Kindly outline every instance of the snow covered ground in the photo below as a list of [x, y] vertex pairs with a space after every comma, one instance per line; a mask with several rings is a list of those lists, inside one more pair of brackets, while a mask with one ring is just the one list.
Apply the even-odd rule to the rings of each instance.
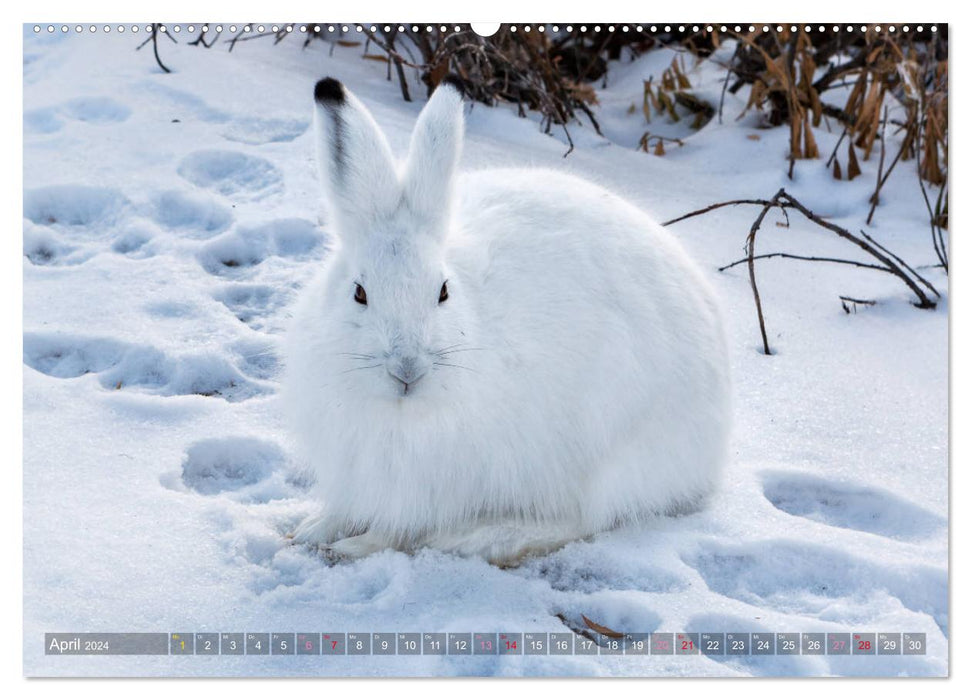
[[[132, 34], [37, 35], [24, 30], [24, 669], [29, 675], [945, 675], [948, 670], [948, 339], [946, 279], [937, 269], [923, 271], [946, 296], [935, 312], [915, 309], [903, 284], [887, 275], [837, 266], [770, 260], [757, 268], [773, 356], [762, 355], [745, 267], [718, 274], [716, 268], [739, 257], [755, 208], [724, 209], [670, 227], [709, 273], [727, 309], [736, 395], [736, 433], [724, 487], [705, 512], [605, 534], [507, 571], [430, 551], [411, 556], [391, 551], [335, 566], [285, 542], [283, 534], [313, 509], [278, 411], [280, 348], [291, 302], [327, 252], [328, 226], [318, 224], [319, 203], [309, 127], [313, 83], [324, 74], [340, 78], [366, 102], [400, 154], [424, 99], [405, 104], [380, 63], [360, 59], [361, 47], [310, 46], [293, 36], [274, 48], [266, 38], [209, 50], [161, 41], [162, 56], [175, 73], [164, 75]], [[643, 78], [659, 74], [672, 58], [666, 50], [613, 66], [597, 112], [607, 139], [574, 125], [575, 150], [566, 160], [562, 133], [549, 137], [510, 110], [475, 105], [469, 114], [464, 167], [531, 164], [567, 169], [609, 186], [664, 220], [719, 200], [771, 196], [781, 185], [824, 217], [856, 231], [865, 221], [877, 157], [854, 182], [834, 182], [821, 161], [801, 162], [786, 180], [787, 130], [758, 130], [754, 114], [736, 121], [748, 94], [728, 95], [722, 125], [715, 119], [697, 134], [669, 124], [686, 143], [657, 158], [632, 149], [646, 126], [639, 111]], [[564, 632], [583, 616], [626, 631], [925, 632], [925, 656], [171, 657], [56, 657], [43, 654], [44, 631], [159, 631]], [[913, 162], [900, 163], [885, 190], [870, 232], [914, 265], [935, 263]], [[759, 252], [854, 255], [844, 242], [794, 216], [788, 229], [773, 212], [760, 235]], [[717, 102], [723, 73], [713, 62], [698, 68], [687, 62], [692, 83]], [[839, 294], [879, 300], [855, 314], [843, 313]], [[816, 130], [820, 151], [828, 155], [840, 134]]]

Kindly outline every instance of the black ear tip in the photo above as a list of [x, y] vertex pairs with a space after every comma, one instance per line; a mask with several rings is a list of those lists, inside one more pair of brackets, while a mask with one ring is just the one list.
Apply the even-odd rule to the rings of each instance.
[[330, 77], [326, 77], [318, 81], [315, 86], [314, 93], [315, 101], [321, 104], [339, 104], [343, 102], [345, 98], [344, 88], [341, 82]]
[[465, 84], [460, 77], [459, 77], [453, 73], [445, 76], [440, 82], [440, 86], [449, 86], [456, 90], [462, 97], [466, 96]]

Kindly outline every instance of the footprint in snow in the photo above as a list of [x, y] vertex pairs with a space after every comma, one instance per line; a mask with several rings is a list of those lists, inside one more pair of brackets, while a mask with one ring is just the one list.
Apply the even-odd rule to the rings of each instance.
[[95, 373], [102, 387], [111, 391], [135, 389], [160, 396], [181, 396], [196, 395], [221, 398], [232, 403], [274, 392], [272, 386], [251, 376], [246, 376], [223, 355], [209, 352], [171, 356], [156, 348], [131, 344], [104, 338], [94, 338], [65, 333], [25, 333], [23, 339], [23, 360], [26, 365], [49, 376], [67, 379]]
[[131, 258], [141, 259], [152, 257], [155, 253], [151, 246], [146, 245], [154, 238], [154, 232], [137, 225], [130, 228], [120, 235], [115, 238], [111, 245], [111, 250], [119, 254], [125, 255]]
[[201, 150], [187, 155], [181, 162], [177, 170], [178, 174], [191, 183], [225, 196], [240, 197], [251, 199], [260, 199], [283, 191], [283, 177], [279, 170], [266, 159], [234, 151], [218, 150]]
[[684, 563], [696, 570], [711, 590], [726, 597], [759, 607], [791, 614], [800, 614], [823, 618], [831, 607], [843, 600], [886, 600], [887, 596], [897, 599], [903, 607], [912, 611], [931, 615], [943, 630], [947, 625], [947, 573], [945, 569], [909, 562], [873, 562], [837, 548], [793, 540], [777, 539], [735, 543], [712, 541], [700, 543], [693, 552], [681, 555]]
[[65, 334], [53, 334], [25, 333], [23, 340], [23, 360], [25, 364], [46, 375], [59, 378], [72, 378], [91, 373], [99, 373], [117, 365], [122, 359], [126, 351], [125, 344], [114, 340], [98, 338], [87, 338]]
[[126, 197], [115, 189], [76, 184], [63, 184], [25, 190], [23, 200], [23, 254], [32, 265], [43, 266], [77, 265], [91, 258], [97, 252], [88, 244], [116, 233], [116, 226], [123, 218], [130, 205]]
[[244, 117], [233, 119], [221, 135], [228, 140], [251, 145], [261, 145], [269, 143], [281, 143], [293, 141], [307, 131], [310, 121], [298, 119], [285, 119]]
[[271, 257], [303, 259], [318, 248], [323, 242], [323, 237], [313, 222], [303, 219], [294, 218], [276, 220], [256, 226], [241, 226], [210, 241], [198, 252], [198, 260], [205, 270], [214, 275], [234, 277], [244, 276], [249, 270]]
[[102, 96], [87, 96], [73, 99], [60, 105], [31, 110], [24, 113], [24, 132], [40, 134], [56, 133], [63, 128], [64, 118], [96, 125], [109, 125], [126, 121], [131, 116], [131, 110], [125, 105], [111, 98]]
[[228, 491], [236, 491], [265, 480], [285, 466], [287, 460], [282, 450], [275, 443], [247, 437], [203, 439], [188, 448], [182, 466], [181, 480], [186, 487], [200, 494], [212, 495]]
[[80, 121], [95, 124], [115, 124], [127, 120], [131, 114], [131, 109], [125, 105], [111, 98], [102, 96], [86, 96], [70, 100], [62, 105], [61, 111], [70, 118]]
[[946, 520], [904, 499], [884, 490], [858, 484], [834, 482], [809, 474], [774, 472], [763, 476], [763, 494], [775, 507], [789, 514], [837, 527], [862, 531], [898, 540], [918, 540], [934, 534], [946, 526]]
[[[163, 486], [178, 492], [199, 494], [205, 496], [224, 496], [238, 503], [261, 504], [303, 496], [310, 484], [306, 474], [295, 467], [281, 448], [275, 442], [244, 436], [202, 439], [192, 444], [185, 451], [179, 471], [162, 474], [159, 481]], [[260, 547], [262, 551], [283, 549], [287, 543], [274, 526], [265, 522], [252, 522], [253, 527], [260, 533], [257, 539], [265, 545]]]
[[77, 265], [87, 260], [93, 255], [91, 251], [68, 242], [67, 238], [46, 226], [39, 226], [27, 221], [24, 226], [23, 237], [23, 254], [32, 265], [41, 266]]
[[63, 121], [60, 117], [56, 108], [40, 108], [24, 112], [23, 120], [24, 133], [47, 134], [55, 133], [63, 127]]
[[182, 233], [190, 238], [207, 239], [225, 231], [233, 222], [233, 215], [231, 209], [207, 195], [172, 190], [160, 193], [153, 198], [150, 214], [157, 223], [166, 228]]
[[250, 145], [290, 142], [302, 135], [309, 127], [309, 120], [301, 118], [237, 116], [220, 108], [214, 107], [194, 93], [177, 89], [160, 82], [151, 81], [144, 85], [154, 99], [161, 99], [168, 103], [166, 109], [173, 119], [177, 119], [181, 122], [194, 120], [208, 123], [224, 125], [221, 135], [227, 140]]
[[64, 184], [30, 189], [24, 192], [23, 216], [35, 224], [59, 228], [74, 233], [88, 227], [100, 228], [115, 222], [128, 206], [128, 200], [116, 189], [76, 184]]
[[274, 323], [273, 318], [289, 301], [289, 295], [283, 290], [266, 285], [234, 283], [218, 290], [213, 297], [220, 302], [242, 322], [254, 330], [275, 332], [280, 330], [280, 323]]
[[168, 102], [167, 106], [159, 106], [159, 110], [164, 114], [166, 120], [177, 119], [181, 122], [195, 120], [211, 123], [222, 123], [230, 120], [230, 114], [222, 109], [213, 107], [194, 93], [178, 89], [164, 82], [152, 80], [144, 82], [139, 86], [145, 90], [145, 95], [153, 100]]

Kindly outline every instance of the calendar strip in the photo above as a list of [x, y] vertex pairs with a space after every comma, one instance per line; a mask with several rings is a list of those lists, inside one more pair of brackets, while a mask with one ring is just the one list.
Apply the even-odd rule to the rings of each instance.
[[685, 656], [836, 655], [859, 656], [926, 655], [926, 633], [872, 632], [849, 633], [845, 632], [774, 633], [768, 632], [667, 633], [661, 632], [627, 633], [617, 636], [594, 634], [588, 636], [567, 632], [492, 633], [416, 632], [250, 632], [182, 632], [164, 633], [45, 633], [45, 651], [48, 655], [288, 656], [445, 656], [513, 655], [521, 656], [595, 655], [604, 656]]

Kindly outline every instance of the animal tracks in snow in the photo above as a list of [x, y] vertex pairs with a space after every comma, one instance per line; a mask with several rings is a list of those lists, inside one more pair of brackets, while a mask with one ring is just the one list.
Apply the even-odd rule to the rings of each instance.
[[25, 190], [24, 195], [24, 216], [35, 224], [63, 228], [87, 227], [95, 224], [104, 225], [114, 222], [128, 206], [128, 200], [121, 192], [115, 189], [77, 184], [63, 184]]
[[77, 377], [90, 373], [100, 373], [118, 364], [123, 356], [125, 347], [123, 343], [109, 339], [83, 338], [76, 336], [27, 333], [24, 336], [24, 363], [36, 370], [52, 377], [65, 378]]
[[26, 132], [38, 134], [54, 134], [63, 128], [65, 119], [96, 125], [111, 125], [126, 121], [131, 115], [131, 108], [111, 98], [102, 96], [86, 96], [73, 99], [59, 105], [31, 110], [24, 113], [24, 128]]
[[231, 402], [241, 401], [273, 391], [266, 383], [257, 378], [247, 376], [222, 355], [209, 352], [198, 352], [174, 356], [150, 346], [135, 345], [105, 338], [92, 338], [63, 333], [24, 333], [24, 364], [49, 376], [67, 379], [95, 373], [102, 387], [111, 390], [134, 389], [162, 396], [195, 395], [221, 398]]
[[228, 140], [251, 145], [258, 145], [293, 141], [304, 133], [309, 128], [309, 121], [296, 119], [288, 119], [244, 118], [233, 121], [221, 135]]
[[[827, 619], [831, 611], [838, 610], [849, 600], [870, 602], [877, 608], [866, 611], [878, 615], [878, 608], [895, 599], [908, 610], [931, 615], [943, 630], [947, 626], [947, 610], [939, 608], [939, 602], [947, 600], [947, 575], [944, 569], [907, 562], [894, 565], [873, 562], [836, 548], [793, 540], [778, 539], [732, 544], [711, 541], [699, 543], [693, 552], [682, 556], [683, 561], [698, 572], [711, 590], [728, 598], [775, 611]], [[845, 620], [845, 612], [839, 615]]]
[[258, 265], [270, 257], [301, 259], [318, 248], [324, 240], [313, 221], [295, 218], [277, 220], [255, 226], [240, 226], [214, 239], [201, 248], [198, 258], [204, 269], [216, 276], [237, 277], [246, 273], [247, 269]]
[[62, 235], [46, 226], [38, 226], [26, 221], [24, 228], [23, 239], [23, 253], [30, 263], [40, 266], [75, 265], [81, 263], [88, 259], [92, 253], [72, 243]]
[[268, 285], [256, 284], [232, 283], [214, 293], [214, 298], [234, 314], [239, 321], [258, 331], [276, 331], [281, 329], [275, 319], [276, 313], [290, 301], [289, 296], [285, 291]]
[[132, 228], [116, 238], [111, 246], [111, 251], [134, 258], [138, 258], [151, 257], [152, 252], [146, 248], [146, 244], [152, 240], [153, 234], [147, 230], [140, 228]]
[[167, 228], [184, 234], [191, 238], [207, 239], [224, 231], [232, 224], [234, 219], [231, 209], [207, 195], [172, 190], [159, 193], [152, 199], [152, 215], [156, 222]]
[[[181, 481], [188, 489], [204, 495], [214, 495], [219, 493], [240, 491], [253, 486], [283, 472], [287, 463], [286, 455], [275, 443], [250, 437], [209, 438], [196, 442], [188, 448], [182, 466]], [[290, 490], [286, 493], [280, 493], [277, 497], [291, 496]], [[265, 493], [255, 500], [269, 500]]]
[[178, 174], [191, 183], [222, 195], [253, 199], [260, 199], [283, 191], [283, 177], [279, 170], [266, 159], [234, 151], [212, 149], [193, 152], [183, 158], [177, 170]]
[[185, 122], [195, 120], [207, 123], [224, 125], [221, 135], [225, 140], [251, 145], [261, 145], [271, 143], [281, 143], [293, 141], [308, 130], [310, 122], [306, 119], [279, 117], [263, 117], [235, 115], [225, 110], [212, 106], [206, 101], [191, 93], [154, 82], [147, 86], [153, 95], [165, 98], [169, 105], [170, 118]]
[[126, 105], [111, 98], [103, 96], [86, 96], [70, 100], [61, 106], [60, 111], [72, 119], [93, 124], [114, 124], [125, 121], [129, 118], [132, 112]]
[[24, 131], [28, 133], [43, 134], [50, 134], [59, 131], [63, 126], [63, 121], [60, 117], [56, 108], [40, 108], [25, 112], [23, 119]]
[[299, 585], [308, 569], [316, 566], [311, 559], [290, 547], [281, 533], [292, 529], [295, 517], [291, 512], [295, 499], [303, 495], [309, 485], [306, 475], [295, 468], [282, 448], [272, 441], [245, 436], [227, 436], [197, 440], [185, 449], [179, 470], [163, 473], [159, 479], [161, 486], [189, 497], [211, 499], [209, 510], [216, 536], [224, 545], [228, 557], [248, 566], [251, 574], [250, 586], [258, 594], [272, 590], [281, 585]]
[[31, 264], [38, 266], [76, 265], [88, 260], [105, 249], [105, 241], [111, 240], [108, 250], [133, 258], [151, 257], [155, 252], [143, 247], [156, 235], [152, 226], [134, 216], [135, 208], [130, 200], [117, 189], [79, 184], [61, 184], [27, 190], [24, 194], [23, 254]]
[[810, 474], [768, 473], [763, 478], [763, 494], [776, 508], [789, 514], [841, 528], [852, 529], [901, 540], [918, 540], [933, 534], [946, 526], [944, 519], [889, 492], [867, 486], [834, 482]]

